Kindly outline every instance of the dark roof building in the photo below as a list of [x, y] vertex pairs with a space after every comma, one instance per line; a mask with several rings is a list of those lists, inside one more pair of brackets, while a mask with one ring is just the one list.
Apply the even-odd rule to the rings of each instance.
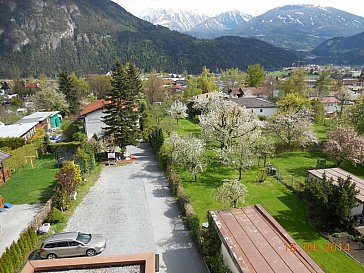
[[229, 99], [242, 106], [244, 106], [248, 109], [257, 108], [277, 108], [278, 110], [278, 106], [274, 103], [260, 98], [248, 97], [243, 97], [241, 98], [233, 98]]
[[[249, 207], [219, 211], [210, 211], [209, 213], [213, 220], [212, 222], [217, 232], [222, 243], [222, 252], [225, 262], [232, 272], [245, 273], [303, 273], [324, 272], [292, 238], [274, 218], [260, 205], [256, 205]], [[295, 251], [289, 248], [290, 244], [295, 244]]]

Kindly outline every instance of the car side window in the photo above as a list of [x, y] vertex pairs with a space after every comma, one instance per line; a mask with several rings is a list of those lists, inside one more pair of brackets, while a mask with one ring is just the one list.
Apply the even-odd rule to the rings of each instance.
[[43, 247], [46, 248], [54, 248], [54, 244], [50, 243], [48, 244], [47, 244]]
[[69, 243], [68, 241], [69, 246], [77, 246], [81, 244], [75, 241], [70, 241]]
[[68, 247], [68, 245], [69, 247], [68, 242], [58, 242], [57, 245], [57, 247]]

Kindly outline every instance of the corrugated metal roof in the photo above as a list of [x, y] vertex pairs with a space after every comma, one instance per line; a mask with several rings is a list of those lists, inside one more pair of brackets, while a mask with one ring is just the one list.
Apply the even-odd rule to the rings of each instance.
[[10, 137], [21, 137], [24, 135], [38, 124], [38, 122], [31, 122], [33, 123], [15, 124], [3, 126], [2, 126], [0, 130], [0, 137], [5, 137], [3, 138]]
[[0, 150], [0, 162], [3, 162], [7, 159], [11, 157], [11, 155], [5, 152]]
[[297, 251], [292, 252], [285, 246], [295, 242], [292, 238], [266, 210], [260, 205], [256, 205], [237, 209], [233, 209], [222, 211], [209, 211], [218, 230], [219, 236], [229, 253], [234, 262], [241, 272], [252, 273], [289, 273], [311, 273], [316, 272], [325, 273], [307, 254], [296, 242]]
[[16, 122], [16, 124], [24, 123], [41, 122], [48, 118], [49, 117], [51, 117], [59, 113], [59, 111], [53, 111], [51, 112], [36, 112], [24, 117], [23, 118]]
[[326, 177], [329, 179], [333, 179], [334, 183], [336, 183], [339, 177], [346, 179], [351, 176], [351, 181], [355, 183], [356, 185], [356, 189], [360, 191], [359, 192], [356, 198], [362, 202], [364, 202], [364, 180], [354, 175], [339, 168], [327, 168], [325, 169], [321, 169], [311, 170], [307, 171], [314, 176], [320, 179], [324, 178], [323, 177], [323, 173], [325, 173]]

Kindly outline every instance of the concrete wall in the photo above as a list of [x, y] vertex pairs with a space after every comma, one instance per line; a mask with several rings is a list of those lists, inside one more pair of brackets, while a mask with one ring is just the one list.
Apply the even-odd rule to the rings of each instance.
[[235, 264], [226, 247], [224, 244], [221, 244], [221, 252], [226, 266], [230, 269], [232, 273], [241, 273], [241, 272]]
[[102, 118], [104, 115], [104, 114], [101, 109], [96, 111], [95, 111], [85, 116], [85, 132], [87, 135], [89, 140], [90, 140], [95, 133], [98, 137], [100, 137], [102, 136], [102, 128], [106, 128], [106, 124], [102, 122]]
[[276, 114], [278, 112], [278, 108], [250, 108], [246, 108], [250, 110], [257, 115], [266, 116], [266, 117]]

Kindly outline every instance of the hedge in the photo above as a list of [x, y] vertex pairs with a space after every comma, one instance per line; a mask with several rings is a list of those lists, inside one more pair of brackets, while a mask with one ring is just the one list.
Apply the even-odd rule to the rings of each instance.
[[13, 242], [11, 246], [6, 248], [6, 250], [0, 258], [0, 273], [13, 273], [14, 271], [18, 271], [23, 267], [26, 260], [29, 254], [34, 248], [38, 240], [37, 236], [35, 232], [34, 228], [30, 227], [24, 232], [20, 236], [17, 242]]
[[28, 144], [24, 146], [14, 150], [10, 151], [11, 157], [4, 162], [5, 166], [6, 169], [10, 169], [13, 172], [18, 169], [22, 167], [26, 164], [28, 159], [24, 157], [27, 156], [33, 156], [37, 157], [38, 155], [38, 151], [41, 147], [41, 143], [39, 142], [33, 142], [35, 143]]
[[0, 148], [7, 147], [12, 150], [14, 150], [19, 148], [25, 145], [25, 141], [23, 138], [13, 137], [9, 137], [7, 138], [0, 138]]
[[58, 143], [48, 143], [47, 146], [47, 151], [51, 153], [55, 153], [57, 149], [61, 148], [65, 148], [69, 150], [75, 151], [81, 144], [80, 142], [60, 142]]

